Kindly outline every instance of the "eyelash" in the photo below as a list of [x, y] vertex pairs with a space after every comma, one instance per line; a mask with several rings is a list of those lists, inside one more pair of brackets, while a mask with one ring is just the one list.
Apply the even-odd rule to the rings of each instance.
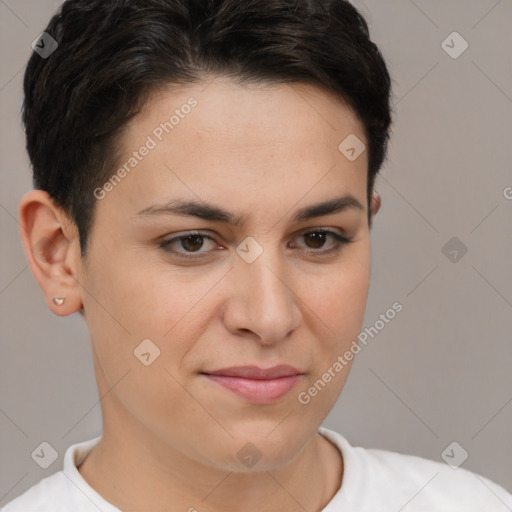
[[[174, 250], [169, 250], [168, 246], [177, 241], [180, 241], [192, 236], [199, 236], [214, 241], [216, 240], [207, 234], [200, 231], [191, 231], [183, 235], [160, 241], [158, 245], [166, 252], [179, 257], [187, 259], [194, 259], [201, 258], [208, 255], [208, 252], [192, 252], [188, 253]], [[321, 255], [338, 254], [344, 246], [354, 242], [354, 240], [343, 236], [333, 231], [324, 229], [316, 229], [301, 233], [299, 236], [302, 237], [308, 235], [322, 233], [331, 236], [335, 241], [333, 248], [326, 250], [320, 250], [310, 249], [305, 251], [308, 253], [323, 256]]]

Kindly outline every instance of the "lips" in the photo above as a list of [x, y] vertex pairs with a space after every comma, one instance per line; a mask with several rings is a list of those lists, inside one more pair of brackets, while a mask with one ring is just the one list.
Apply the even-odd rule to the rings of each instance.
[[255, 404], [269, 404], [277, 401], [291, 391], [303, 377], [304, 373], [294, 367], [287, 365], [278, 365], [267, 369], [262, 369], [256, 366], [247, 366], [231, 367], [202, 373], [207, 379]]
[[231, 367], [213, 371], [203, 372], [209, 375], [218, 375], [234, 377], [239, 377], [249, 379], [262, 380], [266, 380], [302, 374], [303, 372], [294, 367], [287, 365], [277, 365], [267, 369], [262, 369], [256, 366], [245, 366]]

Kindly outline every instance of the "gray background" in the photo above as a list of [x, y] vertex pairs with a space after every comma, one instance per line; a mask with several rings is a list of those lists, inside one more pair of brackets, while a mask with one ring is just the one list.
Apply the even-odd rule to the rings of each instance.
[[[389, 158], [376, 184], [384, 202], [372, 230], [372, 284], [363, 328], [371, 326], [396, 301], [403, 303], [403, 311], [381, 330], [358, 355], [341, 398], [323, 425], [343, 433], [352, 444], [407, 453], [441, 461], [441, 453], [455, 439], [470, 455], [461, 466], [486, 476], [512, 491], [512, 349], [512, 274], [511, 270], [512, 202], [503, 193], [512, 183], [509, 154], [512, 119], [511, 45], [512, 2], [491, 0], [371, 0], [355, 3], [367, 18], [373, 37], [387, 60], [393, 79], [396, 112]], [[17, 208], [20, 197], [31, 188], [31, 174], [20, 119], [23, 71], [31, 50], [30, 46], [61, 2], [56, 0], [0, 0], [0, 56], [1, 150], [0, 201], [1, 251], [0, 270], [1, 371], [0, 394], [0, 505], [7, 502], [44, 477], [62, 468], [62, 456], [69, 445], [101, 434], [101, 417], [86, 327], [79, 314], [62, 319], [51, 314], [26, 263], [18, 233]], [[60, 453], [56, 462], [44, 471], [31, 459], [31, 452], [44, 440]], [[455, 30], [470, 44], [467, 50], [455, 60], [440, 45]], [[458, 262], [451, 261], [441, 250], [453, 236], [469, 250]]]

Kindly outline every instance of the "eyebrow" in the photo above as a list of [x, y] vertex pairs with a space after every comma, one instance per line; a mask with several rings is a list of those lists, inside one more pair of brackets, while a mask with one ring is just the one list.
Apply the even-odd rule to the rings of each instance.
[[[191, 216], [200, 218], [204, 220], [225, 223], [234, 226], [242, 226], [248, 218], [244, 215], [238, 215], [211, 204], [191, 200], [185, 201], [177, 199], [162, 205], [152, 205], [140, 211], [135, 217], [152, 215], [170, 215]], [[337, 213], [351, 209], [365, 211], [364, 207], [353, 195], [347, 194], [336, 198], [304, 207], [298, 210], [293, 217], [293, 221], [296, 222], [327, 215]]]

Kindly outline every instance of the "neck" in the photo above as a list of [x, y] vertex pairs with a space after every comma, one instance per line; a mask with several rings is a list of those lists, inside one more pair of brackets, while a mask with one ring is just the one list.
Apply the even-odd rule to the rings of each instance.
[[81, 476], [105, 499], [123, 511], [138, 510], [165, 511], [238, 512], [242, 502], [244, 512], [297, 511], [321, 511], [340, 488], [343, 472], [343, 462], [340, 452], [333, 444], [318, 433], [305, 443], [304, 447], [290, 463], [278, 469], [269, 471], [232, 472], [213, 467], [187, 457], [176, 448], [167, 444], [152, 434], [140, 424], [124, 423], [122, 429], [110, 429], [105, 421], [103, 437], [79, 468]]

